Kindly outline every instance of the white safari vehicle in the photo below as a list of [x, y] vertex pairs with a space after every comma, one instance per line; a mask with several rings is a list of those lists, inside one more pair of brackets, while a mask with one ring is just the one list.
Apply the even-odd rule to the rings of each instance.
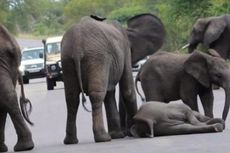
[[22, 55], [21, 64], [19, 68], [19, 69], [21, 73], [23, 78], [23, 82], [24, 84], [28, 84], [29, 83], [29, 79], [36, 78], [44, 77], [45, 76], [44, 65], [44, 60], [43, 56], [44, 52], [44, 48], [42, 47], [37, 47], [35, 48], [26, 48], [22, 50]]

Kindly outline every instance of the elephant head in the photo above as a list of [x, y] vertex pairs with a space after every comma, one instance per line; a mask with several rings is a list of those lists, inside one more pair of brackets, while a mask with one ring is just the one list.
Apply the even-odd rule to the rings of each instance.
[[207, 54], [200, 52], [194, 52], [186, 61], [184, 65], [185, 72], [189, 74], [194, 78], [202, 85], [207, 88], [211, 88], [212, 83], [222, 86], [225, 91], [226, 100], [225, 98], [225, 104], [222, 116], [222, 117], [225, 121], [229, 110], [230, 100], [230, 68], [224, 59], [222, 59], [218, 53], [215, 50], [209, 49], [209, 54]]
[[230, 16], [226, 15], [224, 16], [214, 17], [202, 18], [197, 20], [194, 25], [190, 36], [189, 43], [187, 46], [188, 48], [189, 53], [191, 53], [196, 48], [199, 43], [203, 43], [204, 47], [208, 48], [212, 47], [210, 45], [215, 41], [220, 38], [220, 37], [226, 28], [227, 26], [227, 22], [229, 22], [227, 18], [229, 18]]
[[140, 14], [129, 19], [128, 22], [128, 28], [126, 29], [130, 43], [131, 47], [132, 65], [136, 64], [135, 63], [149, 55], [150, 55], [157, 51], [162, 45], [164, 41], [165, 37], [165, 31], [164, 26], [159, 18], [151, 14]]

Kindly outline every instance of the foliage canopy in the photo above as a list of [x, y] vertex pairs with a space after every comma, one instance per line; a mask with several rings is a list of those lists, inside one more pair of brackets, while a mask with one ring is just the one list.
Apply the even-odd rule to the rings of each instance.
[[74, 23], [78, 22], [82, 16], [93, 14], [106, 17], [113, 20], [117, 20], [125, 26], [127, 19], [137, 14], [144, 13], [152, 13], [158, 16], [164, 24], [167, 32], [167, 39], [163, 49], [170, 50], [176, 50], [186, 43], [193, 24], [197, 19], [201, 17], [216, 16], [230, 13], [230, 0], [140, 0], [68, 0], [38, 0], [34, 1], [30, 0], [0, 0], [0, 22], [6, 26], [12, 33], [30, 33], [34, 35], [56, 35], [61, 34]]

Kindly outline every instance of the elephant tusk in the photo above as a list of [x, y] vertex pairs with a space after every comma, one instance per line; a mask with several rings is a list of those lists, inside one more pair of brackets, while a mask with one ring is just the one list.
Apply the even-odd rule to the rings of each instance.
[[189, 43], [185, 45], [180, 49], [183, 49], [188, 48], [190, 44]]

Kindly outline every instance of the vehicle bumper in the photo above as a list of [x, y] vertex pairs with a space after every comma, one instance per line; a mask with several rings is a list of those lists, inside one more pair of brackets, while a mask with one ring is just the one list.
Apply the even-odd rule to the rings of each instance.
[[42, 70], [35, 72], [24, 71], [24, 73], [22, 73], [22, 76], [28, 78], [29, 79], [38, 78], [45, 77], [45, 72], [43, 68]]

